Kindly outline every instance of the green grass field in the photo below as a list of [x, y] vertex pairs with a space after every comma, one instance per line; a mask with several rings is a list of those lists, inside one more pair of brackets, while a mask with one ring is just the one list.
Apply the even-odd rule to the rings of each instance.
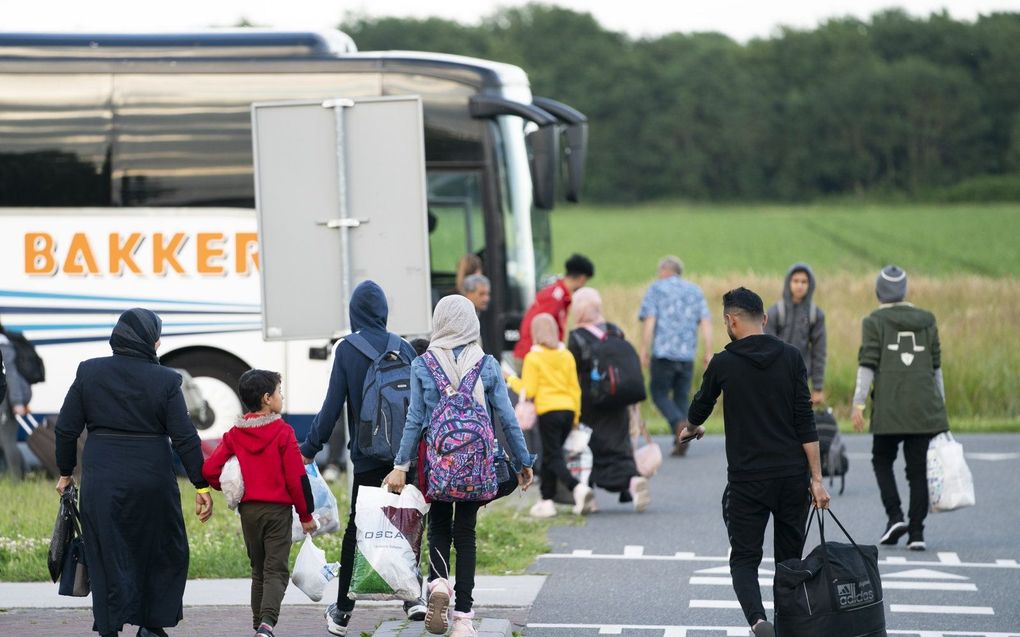
[[[713, 316], [715, 352], [726, 344], [718, 306], [723, 292], [741, 284], [760, 292], [767, 306], [780, 297], [785, 271], [795, 261], [808, 261], [819, 278], [815, 301], [825, 310], [829, 345], [826, 391], [838, 417], [846, 421], [854, 382], [861, 318], [875, 308], [874, 280], [879, 268], [888, 263], [899, 263], [910, 274], [909, 299], [937, 314], [947, 386], [947, 403], [954, 426], [970, 430], [1020, 430], [1020, 340], [1013, 325], [1020, 314], [1020, 205], [869, 205], [781, 206], [662, 204], [627, 207], [562, 207], [551, 214], [556, 265], [572, 252], [586, 253], [596, 263], [596, 276], [591, 284], [602, 292], [607, 319], [619, 323], [634, 341], [639, 332], [636, 315], [644, 290], [653, 278], [659, 257], [675, 253], [685, 261], [686, 276], [703, 287]], [[655, 431], [667, 429], [654, 410], [646, 405], [646, 416]]]
[[[0, 581], [48, 581], [46, 555], [59, 500], [53, 488], [55, 482], [36, 478], [16, 484], [0, 477], [0, 499], [3, 514], [0, 518]], [[521, 574], [538, 555], [549, 550], [546, 530], [554, 523], [570, 519], [563, 515], [557, 521], [532, 519], [523, 505], [532, 501], [514, 494], [480, 510], [477, 530], [477, 570], [479, 574]], [[194, 516], [194, 489], [188, 482], [181, 481], [182, 504], [190, 548], [189, 578], [244, 578], [251, 575], [237, 515], [226, 507], [221, 493], [214, 493], [214, 516], [204, 525]], [[316, 545], [325, 550], [328, 561], [339, 561], [342, 532], [316, 537]], [[342, 519], [346, 519], [348, 507], [346, 479], [331, 485], [338, 500]], [[291, 566], [301, 545], [294, 544], [291, 553]]]
[[658, 258], [671, 253], [681, 257], [692, 276], [752, 273], [763, 275], [783, 274], [791, 263], [800, 260], [809, 262], [822, 277], [843, 272], [862, 274], [875, 272], [885, 264], [896, 262], [911, 273], [934, 277], [973, 275], [991, 277], [1020, 276], [1020, 249], [1016, 248], [1020, 230], [1020, 205], [864, 205], [836, 204], [801, 206], [705, 205], [659, 203], [623, 207], [561, 206], [551, 213], [556, 268], [573, 252], [586, 253], [597, 262], [596, 284], [642, 284], [653, 277]]

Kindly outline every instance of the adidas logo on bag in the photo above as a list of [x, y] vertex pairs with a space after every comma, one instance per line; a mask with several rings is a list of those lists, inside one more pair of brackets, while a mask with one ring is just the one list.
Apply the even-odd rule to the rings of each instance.
[[841, 609], [872, 603], [875, 598], [870, 581], [866, 580], [860, 584], [860, 589], [857, 582], [841, 583], [836, 583], [837, 600], [840, 608]]

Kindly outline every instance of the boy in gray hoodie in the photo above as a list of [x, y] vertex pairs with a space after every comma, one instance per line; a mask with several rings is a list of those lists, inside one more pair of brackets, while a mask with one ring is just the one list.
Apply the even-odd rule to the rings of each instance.
[[765, 333], [775, 336], [798, 349], [803, 357], [811, 384], [811, 400], [814, 405], [823, 404], [825, 399], [824, 383], [827, 349], [827, 342], [824, 312], [812, 301], [817, 281], [809, 264], [799, 262], [791, 266], [784, 281], [783, 298], [768, 309], [768, 320], [765, 327]]

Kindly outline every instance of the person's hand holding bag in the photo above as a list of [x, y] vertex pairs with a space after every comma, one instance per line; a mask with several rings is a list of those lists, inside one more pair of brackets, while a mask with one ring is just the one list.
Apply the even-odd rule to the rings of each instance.
[[521, 472], [517, 476], [518, 484], [522, 491], [526, 491], [533, 482], [534, 476], [532, 467], [524, 467]]
[[400, 469], [394, 468], [385, 478], [383, 482], [383, 487], [388, 491], [392, 493], [400, 493], [403, 489], [406, 483], [406, 472]]

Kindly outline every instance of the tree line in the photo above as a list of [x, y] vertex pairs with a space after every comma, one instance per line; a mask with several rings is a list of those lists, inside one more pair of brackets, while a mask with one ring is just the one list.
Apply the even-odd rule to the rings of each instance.
[[996, 13], [966, 23], [941, 12], [916, 18], [896, 9], [877, 13], [868, 20], [834, 18], [811, 30], [781, 28], [771, 37], [741, 43], [719, 33], [676, 33], [641, 40], [604, 28], [590, 14], [539, 4], [497, 11], [474, 26], [442, 19], [349, 17], [339, 27], [354, 38], [360, 50], [422, 50], [473, 56], [520, 65], [529, 75], [533, 92], [569, 103], [590, 117], [590, 148], [585, 196], [594, 201], [631, 201], [663, 198], [794, 201], [846, 196], [921, 198], [1020, 198], [1020, 13]]

